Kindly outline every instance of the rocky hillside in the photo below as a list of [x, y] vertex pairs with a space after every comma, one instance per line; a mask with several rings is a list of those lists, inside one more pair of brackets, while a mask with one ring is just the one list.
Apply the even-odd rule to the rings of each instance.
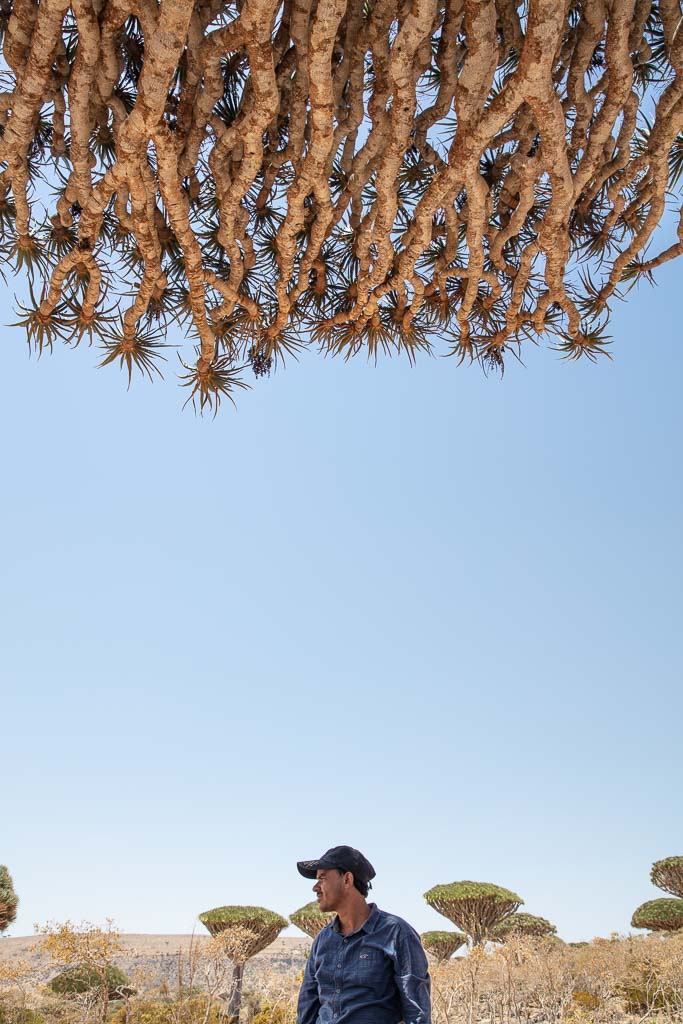
[[[177, 979], [179, 958], [186, 954], [193, 937], [188, 935], [167, 935], [127, 934], [121, 939], [126, 951], [113, 961], [129, 976], [142, 971], [149, 980], [149, 987], [157, 987], [163, 980], [171, 984]], [[258, 987], [258, 978], [266, 973], [295, 974], [303, 967], [310, 940], [303, 938], [279, 938], [265, 950], [249, 961], [245, 969], [245, 987]], [[35, 936], [0, 939], [0, 960], [26, 960], [33, 966], [31, 981], [34, 986], [44, 983], [60, 971], [39, 948], [39, 939]], [[200, 943], [207, 941], [204, 936], [195, 936], [194, 941]]]

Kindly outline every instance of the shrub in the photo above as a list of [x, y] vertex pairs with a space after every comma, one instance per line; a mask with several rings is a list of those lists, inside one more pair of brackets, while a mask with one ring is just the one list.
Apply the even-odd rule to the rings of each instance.
[[[84, 964], [65, 970], [50, 980], [48, 987], [57, 995], [77, 995], [101, 989], [101, 977], [94, 968]], [[130, 981], [121, 970], [111, 965], [106, 967], [106, 979], [109, 999], [114, 999], [133, 994], [135, 990], [130, 987]]]
[[176, 1002], [170, 1000], [134, 999], [127, 1007], [121, 1005], [111, 1018], [109, 1024], [205, 1024], [220, 1024], [219, 1006], [212, 1004], [209, 1008], [209, 1001], [206, 995], [192, 995]]
[[258, 1013], [254, 1016], [252, 1024], [293, 1024], [296, 1019], [295, 1007], [291, 1003], [279, 1001], [275, 1002], [264, 1000]]
[[576, 1006], [585, 1011], [592, 1011], [597, 1009], [600, 1005], [600, 1000], [598, 996], [586, 990], [578, 990], [573, 993], [572, 999]]

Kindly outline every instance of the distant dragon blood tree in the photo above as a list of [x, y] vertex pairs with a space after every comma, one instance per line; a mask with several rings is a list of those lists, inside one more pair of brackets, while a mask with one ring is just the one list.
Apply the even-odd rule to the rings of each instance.
[[611, 299], [683, 251], [683, 208], [676, 241], [659, 252], [648, 248], [670, 197], [679, 205], [683, 166], [683, 34], [677, 0], [324, 0], [274, 3], [270, 0], [4, 0], [0, 6], [3, 64], [0, 70], [0, 244], [10, 274], [27, 271], [32, 288], [16, 319], [38, 353], [56, 343], [98, 342], [102, 360], [151, 376], [160, 371], [168, 327], [180, 324], [196, 347], [180, 378], [199, 408], [214, 408], [241, 386], [246, 366], [260, 376], [307, 344], [344, 357], [403, 352], [410, 358], [434, 348], [502, 372], [506, 358], [547, 333], [565, 358], [595, 357], [605, 350]]
[[516, 912], [523, 901], [517, 894], [494, 884], [468, 881], [461, 881], [432, 887], [424, 896], [430, 906], [449, 919], [468, 936], [473, 945], [479, 945], [486, 941], [494, 927], [510, 915]]
[[540, 937], [556, 935], [557, 930], [555, 926], [545, 918], [520, 912], [512, 914], [491, 929], [490, 938], [496, 941], [504, 941], [515, 936], [523, 936]]
[[0, 865], [0, 933], [4, 932], [15, 920], [19, 901], [14, 889], [13, 881], [8, 869], [5, 865]]
[[634, 928], [645, 928], [655, 931], [672, 932], [683, 928], [683, 876], [683, 856], [673, 856], [655, 862], [652, 866], [650, 876], [652, 883], [659, 888], [677, 898], [661, 898], [645, 902], [634, 911], [631, 923]]
[[683, 898], [683, 856], [673, 856], [655, 862], [652, 867], [650, 877], [653, 884], [660, 889], [676, 897]]
[[462, 947], [467, 941], [467, 936], [457, 931], [426, 931], [420, 936], [424, 949], [439, 962], [444, 962], [450, 959], [456, 951]]
[[645, 902], [637, 908], [632, 917], [631, 923], [633, 927], [665, 932], [677, 931], [683, 928], [683, 899], [673, 899], [661, 898]]
[[290, 921], [312, 938], [315, 938], [322, 929], [337, 916], [333, 913], [327, 913], [320, 911], [317, 901], [313, 901], [305, 905], [290, 915]]
[[261, 907], [247, 906], [225, 906], [212, 909], [199, 915], [199, 919], [214, 938], [219, 937], [224, 955], [233, 963], [234, 972], [229, 1004], [226, 1011], [226, 1024], [234, 1024], [238, 1021], [241, 1001], [244, 964], [249, 959], [268, 946], [288, 924], [287, 920], [274, 912]]

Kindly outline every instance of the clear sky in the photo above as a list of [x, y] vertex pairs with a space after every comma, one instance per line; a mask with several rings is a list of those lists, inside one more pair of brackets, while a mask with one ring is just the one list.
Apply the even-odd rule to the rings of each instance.
[[[569, 941], [628, 928], [633, 907], [657, 894], [647, 878], [653, 859], [683, 853], [681, 632], [683, 376], [680, 317], [681, 266], [673, 264], [615, 309], [613, 363], [566, 365], [548, 350], [527, 351], [526, 368], [510, 364], [503, 381], [442, 359], [349, 364], [309, 356], [257, 385], [213, 421], [179, 411], [185, 395], [174, 385], [175, 356], [165, 383], [135, 381], [130, 393], [116, 369], [93, 370], [98, 354], [85, 348], [29, 361], [21, 333], [3, 329], [2, 459], [0, 861], [9, 865], [22, 903], [12, 935], [29, 934], [35, 921], [113, 918], [125, 932], [188, 932], [200, 911], [225, 903], [255, 903], [288, 914], [309, 899], [310, 887], [293, 865], [340, 842], [360, 847], [377, 867], [375, 898], [422, 930], [450, 926], [421, 900], [428, 886], [464, 878], [497, 882], [520, 893], [528, 911], [549, 917]], [[11, 321], [11, 297], [5, 296], [2, 320]]]

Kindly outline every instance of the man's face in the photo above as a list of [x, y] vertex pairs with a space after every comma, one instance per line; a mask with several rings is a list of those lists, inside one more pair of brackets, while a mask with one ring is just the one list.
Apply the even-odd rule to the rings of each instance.
[[316, 881], [313, 889], [317, 897], [319, 909], [324, 912], [336, 911], [340, 902], [343, 897], [347, 887], [345, 882], [346, 876], [335, 869], [320, 869], [317, 873]]

